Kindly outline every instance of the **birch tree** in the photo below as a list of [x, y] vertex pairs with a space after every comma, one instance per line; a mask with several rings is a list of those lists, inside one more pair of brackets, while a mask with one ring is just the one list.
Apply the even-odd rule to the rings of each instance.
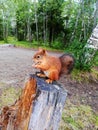
[[36, 29], [36, 35], [37, 43], [39, 39], [38, 32], [38, 21], [37, 8], [37, 4], [36, 0], [34, 0], [34, 4], [35, 16]]
[[[1, 1], [0, 6], [1, 6], [0, 10], [1, 14], [0, 17], [1, 15], [3, 30], [2, 28], [3, 33], [2, 31], [4, 41], [7, 42], [8, 33], [10, 32], [9, 28], [9, 24], [11, 20], [11, 19], [15, 14], [15, 10], [12, 5], [13, 3], [14, 5], [13, 1], [5, 0], [1, 0], [0, 3]], [[11, 8], [9, 8], [10, 5]]]
[[98, 0], [97, 0], [95, 4], [94, 9], [92, 16], [94, 18], [93, 29], [96, 27], [98, 18]]

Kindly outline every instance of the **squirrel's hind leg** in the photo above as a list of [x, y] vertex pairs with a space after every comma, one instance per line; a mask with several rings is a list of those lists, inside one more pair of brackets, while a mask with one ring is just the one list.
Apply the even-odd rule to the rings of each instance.
[[55, 81], [59, 79], [59, 74], [57, 70], [54, 70], [50, 71], [50, 72], [48, 76], [49, 79], [46, 80], [47, 83], [53, 83], [53, 81]]

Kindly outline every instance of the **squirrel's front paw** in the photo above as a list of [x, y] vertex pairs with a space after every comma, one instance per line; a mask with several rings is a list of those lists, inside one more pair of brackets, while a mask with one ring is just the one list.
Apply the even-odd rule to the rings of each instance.
[[36, 74], [39, 78], [41, 74], [39, 73]]
[[48, 84], [53, 82], [54, 81], [50, 79], [46, 79], [48, 80], [45, 80]]
[[40, 77], [45, 78], [46, 76], [46, 75], [41, 73], [37, 73], [37, 76]]

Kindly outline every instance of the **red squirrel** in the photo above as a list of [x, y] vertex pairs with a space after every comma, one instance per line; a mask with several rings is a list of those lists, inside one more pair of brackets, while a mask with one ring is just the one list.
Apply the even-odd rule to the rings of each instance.
[[65, 73], [65, 74], [69, 74], [72, 70], [74, 66], [74, 59], [72, 55], [68, 54], [64, 54], [61, 56], [60, 57], [50, 56], [45, 49], [39, 48], [39, 50], [34, 54], [33, 59], [34, 64], [31, 66], [33, 67], [40, 70], [41, 72], [42, 73], [38, 73], [37, 76], [41, 77], [45, 77], [49, 78], [45, 81], [48, 83], [52, 83], [54, 80], [58, 80], [60, 76], [60, 74]]

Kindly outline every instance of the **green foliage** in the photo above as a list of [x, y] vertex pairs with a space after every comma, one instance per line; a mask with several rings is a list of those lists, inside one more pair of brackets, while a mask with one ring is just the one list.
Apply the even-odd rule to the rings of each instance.
[[[61, 10], [63, 2], [65, 1], [63, 0], [58, 1], [54, 0], [39, 0], [38, 9], [37, 14], [39, 14], [38, 17], [39, 15], [38, 19], [38, 23], [41, 27], [39, 29], [40, 33], [39, 38], [43, 38], [43, 39], [45, 38], [47, 42], [48, 42], [51, 47], [52, 45], [52, 44], [59, 36], [62, 33], [63, 29], [63, 19], [61, 15], [62, 10]], [[47, 33], [47, 35], [44, 34]]]
[[98, 51], [96, 51], [93, 61], [93, 64], [98, 67]]
[[64, 49], [64, 45], [59, 38], [55, 40], [52, 44], [52, 48], [58, 49], [62, 49], [63, 50]]
[[[65, 43], [62, 45], [70, 44], [72, 38], [72, 40], [75, 38], [81, 41], [87, 40], [92, 30], [94, 22], [97, 18], [94, 18], [93, 16], [96, 0], [86, 1], [87, 0], [77, 2], [72, 0], [65, 0], [67, 1], [62, 0], [56, 1], [58, 0], [38, 0], [38, 2], [30, 0], [25, 0], [21, 1], [17, 0], [2, 0], [0, 5], [1, 9], [0, 8], [1, 15], [1, 19], [5, 21], [8, 25], [9, 22], [9, 24], [6, 31], [9, 30], [8, 36], [9, 35], [13, 32], [10, 30], [14, 30], [13, 33], [14, 36], [17, 36], [18, 40], [22, 41], [23, 40], [27, 40], [28, 35], [32, 35], [33, 33], [33, 40], [37, 40], [41, 41], [48, 43], [51, 47], [53, 42], [60, 38], [61, 40], [57, 42], [61, 42]], [[2, 34], [5, 34], [4, 29], [3, 27], [3, 31]], [[14, 22], [15, 24], [16, 25], [12, 26], [11, 26]], [[3, 23], [3, 24], [6, 28], [6, 24]], [[8, 37], [6, 34], [6, 38]], [[37, 39], [37, 35], [38, 35], [38, 39]]]
[[93, 59], [92, 59], [88, 62], [86, 62], [87, 59], [86, 54], [87, 56], [88, 52], [93, 51], [95, 50], [88, 49], [85, 47], [86, 43], [87, 42], [82, 43], [84, 42], [79, 42], [79, 41], [75, 39], [70, 46], [69, 45], [67, 49], [68, 50], [64, 51], [69, 53], [72, 52], [75, 58], [75, 67], [80, 70], [87, 70], [85, 71], [89, 70], [87, 71], [91, 70], [91, 68], [93, 65]]
[[[37, 30], [38, 28], [38, 36], [40, 40], [45, 42], [45, 40], [50, 43], [51, 41], [51, 43], [54, 41], [60, 36], [63, 42], [63, 38], [68, 40], [64, 40], [64, 43], [70, 43], [70, 37], [71, 39], [73, 32], [75, 36], [74, 37], [82, 41], [83, 41], [84, 38], [86, 41], [92, 31], [94, 20], [93, 16], [96, 0], [86, 1], [86, 0], [78, 2], [78, 3], [72, 0], [65, 0], [67, 1], [62, 0], [56, 1], [58, 0], [38, 0], [38, 2], [30, 0], [25, 0], [21, 1], [17, 0], [18, 1], [12, 0], [2, 0], [0, 7], [1, 7], [0, 11], [2, 15], [1, 16], [2, 20], [3, 19], [5, 15], [7, 23], [9, 21], [10, 26], [13, 22], [12, 21], [16, 22], [16, 24], [14, 27], [15, 30], [14, 35], [17, 35], [18, 40], [26, 40], [26, 38], [28, 30], [28, 25], [30, 26], [31, 32], [35, 37], [36, 40], [36, 24], [38, 25]], [[29, 25], [28, 23], [29, 20]], [[10, 5], [10, 9], [9, 7]], [[3, 14], [2, 12], [3, 10]]]

